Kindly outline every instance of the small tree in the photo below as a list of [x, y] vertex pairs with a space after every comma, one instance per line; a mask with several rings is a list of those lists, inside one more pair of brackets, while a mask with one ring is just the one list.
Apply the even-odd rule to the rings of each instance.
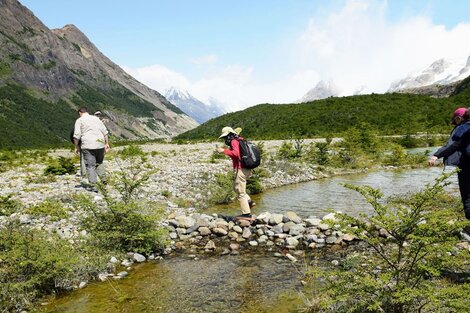
[[452, 208], [452, 201], [443, 191], [444, 181], [450, 174], [438, 178], [433, 185], [427, 186], [424, 190], [406, 198], [391, 200], [384, 204], [381, 200], [382, 195], [380, 191], [367, 186], [347, 186], [363, 195], [375, 212], [370, 216], [362, 215], [356, 217], [340, 214], [335, 224], [340, 224], [345, 230], [366, 243], [369, 248], [362, 252], [350, 256], [343, 263], [342, 268], [326, 270], [314, 269], [309, 272], [310, 281], [317, 295], [310, 303], [308, 311], [313, 312], [391, 312], [395, 313], [414, 312], [464, 312], [468, 307], [469, 284], [462, 284], [457, 287], [444, 278], [444, 273], [469, 269], [468, 252], [452, 253], [458, 240], [459, 232], [466, 223], [458, 220], [462, 213]]
[[107, 249], [113, 249], [124, 252], [138, 252], [148, 254], [159, 250], [165, 245], [165, 230], [158, 224], [163, 212], [162, 207], [155, 203], [138, 199], [139, 192], [156, 170], [146, 163], [146, 157], [138, 146], [132, 146], [128, 150], [121, 154], [122, 159], [117, 161], [120, 170], [113, 174], [109, 182], [110, 187], [118, 191], [118, 195], [113, 195], [108, 191], [107, 186], [98, 185], [106, 203], [106, 207], [100, 207], [95, 203], [86, 198], [79, 199], [77, 204], [90, 213], [84, 220], [84, 224], [93, 236], [97, 245]]

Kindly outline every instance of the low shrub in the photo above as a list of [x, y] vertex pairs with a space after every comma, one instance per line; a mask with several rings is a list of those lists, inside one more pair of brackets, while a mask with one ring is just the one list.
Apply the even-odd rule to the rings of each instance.
[[468, 273], [470, 266], [468, 262], [468, 251], [457, 252], [455, 247], [459, 240], [459, 232], [468, 222], [463, 221], [459, 201], [455, 201], [444, 192], [445, 179], [453, 173], [442, 176], [432, 185], [417, 193], [408, 197], [392, 199], [384, 203], [381, 192], [368, 186], [346, 186], [360, 193], [375, 210], [371, 217], [361, 213], [358, 218], [338, 213], [337, 220], [330, 223], [339, 225], [344, 232], [352, 234], [366, 244], [368, 249], [348, 258], [341, 267], [333, 269], [312, 268], [307, 275], [314, 294], [306, 311], [313, 312], [466, 312], [470, 287], [469, 282], [457, 284], [446, 278], [447, 273]]
[[88, 217], [83, 220], [85, 227], [92, 236], [92, 240], [98, 246], [104, 249], [123, 252], [139, 252], [147, 255], [153, 252], [158, 252], [163, 249], [166, 242], [165, 240], [167, 232], [159, 224], [163, 211], [164, 210], [153, 203], [146, 203], [139, 201], [130, 201], [126, 203], [121, 201], [108, 201], [107, 208], [98, 208], [91, 200], [82, 200], [81, 207], [89, 212]]
[[74, 158], [67, 158], [60, 156], [59, 158], [54, 160], [48, 165], [44, 171], [45, 176], [46, 175], [56, 175], [75, 174], [77, 170], [76, 164], [75, 166], [74, 162]]
[[22, 206], [21, 202], [17, 200], [13, 200], [12, 197], [13, 195], [9, 194], [11, 195], [4, 196], [0, 196], [0, 216], [8, 216], [19, 211], [20, 210]]
[[32, 308], [35, 300], [42, 296], [52, 293], [70, 289], [78, 285], [80, 281], [87, 280], [105, 268], [107, 257], [97, 250], [88, 248], [78, 244], [74, 246], [67, 241], [59, 238], [44, 231], [30, 229], [17, 223], [11, 223], [0, 229], [0, 306], [2, 312], [9, 312], [26, 310]]
[[56, 200], [48, 199], [40, 203], [29, 207], [25, 209], [25, 213], [30, 214], [34, 216], [49, 216], [53, 222], [59, 220], [68, 218], [67, 210], [60, 201]]

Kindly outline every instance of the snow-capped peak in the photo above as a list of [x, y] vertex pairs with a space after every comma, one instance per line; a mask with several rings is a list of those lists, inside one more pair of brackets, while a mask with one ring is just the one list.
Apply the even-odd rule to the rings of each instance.
[[164, 92], [165, 98], [171, 102], [171, 100], [177, 99], [184, 100], [189, 100], [195, 98], [186, 90], [179, 89], [175, 87], [172, 87], [170, 88]]
[[193, 118], [199, 123], [202, 123], [210, 119], [225, 113], [222, 107], [218, 105], [216, 100], [211, 99], [209, 104], [203, 102], [199, 100], [193, 96], [186, 90], [182, 90], [175, 87], [172, 87], [164, 92], [165, 98], [184, 112]]
[[434, 84], [446, 85], [464, 79], [470, 75], [470, 56], [466, 55], [466, 56], [454, 58], [442, 58], [434, 62], [426, 68], [416, 72], [412, 73], [402, 80], [392, 83], [389, 90], [390, 92], [413, 88], [417, 88]]

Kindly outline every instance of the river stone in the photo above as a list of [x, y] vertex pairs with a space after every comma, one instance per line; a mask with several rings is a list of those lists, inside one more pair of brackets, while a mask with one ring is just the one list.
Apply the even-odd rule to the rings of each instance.
[[386, 229], [382, 228], [379, 230], [379, 234], [381, 237], [385, 237], [386, 238], [390, 236], [390, 235]]
[[249, 241], [249, 245], [253, 247], [254, 247], [258, 246], [258, 242], [255, 240], [251, 240], [253, 241]]
[[333, 266], [339, 266], [340, 262], [337, 260], [332, 260], [331, 263]]
[[353, 235], [349, 234], [345, 234], [342, 239], [345, 241], [350, 242], [354, 240], [355, 238]]
[[217, 227], [215, 228], [211, 231], [215, 234], [222, 236], [224, 236], [228, 234], [227, 230], [226, 230], [222, 228]]
[[323, 238], [318, 238], [314, 241], [318, 244], [324, 244], [325, 243], [325, 239]]
[[306, 236], [305, 237], [308, 243], [309, 242], [314, 242], [318, 237], [316, 235], [310, 234]]
[[316, 248], [316, 244], [317, 243], [314, 242], [310, 243], [308, 247], [311, 249], [315, 249]]
[[222, 256], [230, 254], [230, 249], [224, 248], [223, 252], [221, 254]]
[[229, 245], [230, 250], [234, 251], [239, 250], [240, 246], [240, 245], [236, 243], [232, 243], [231, 245], [230, 243], [230, 247]]
[[184, 235], [188, 232], [187, 231], [185, 228], [177, 228], [176, 231], [179, 236]]
[[221, 218], [217, 218], [215, 221], [215, 223], [216, 227], [221, 228], [228, 229], [228, 222], [225, 220]]
[[249, 227], [245, 227], [243, 230], [243, 232], [242, 237], [246, 239], [250, 238], [252, 234], [252, 233]]
[[289, 237], [285, 239], [286, 244], [290, 249], [290, 247], [295, 248], [299, 243], [299, 242], [296, 238], [292, 237]]
[[81, 282], [80, 283], [78, 287], [80, 289], [82, 289], [86, 287], [87, 283], [88, 282], [83, 281]]
[[268, 241], [268, 237], [266, 235], [262, 235], [258, 238], [258, 242], [260, 243], [264, 243]]
[[296, 213], [292, 211], [287, 211], [289, 212], [286, 212], [284, 217], [288, 220], [286, 221], [291, 221], [297, 224], [301, 223], [302, 221], [302, 220]]
[[189, 235], [183, 235], [183, 234], [179, 236], [180, 240], [184, 241], [189, 239], [192, 237]]
[[107, 280], [108, 278], [108, 274], [106, 273], [99, 273], [98, 275], [98, 279], [103, 282]]
[[238, 233], [234, 231], [230, 231], [228, 234], [228, 237], [231, 239], [235, 240], [239, 238], [239, 234]]
[[[337, 219], [335, 215], [336, 215], [336, 213], [332, 213], [334, 212], [330, 213], [326, 215], [322, 218], [324, 221], [327, 220], [337, 221]], [[339, 211], [338, 213], [340, 213]]]
[[262, 213], [257, 216], [257, 220], [265, 224], [268, 224], [270, 220], [271, 216], [271, 213], [269, 212], [264, 212]]
[[337, 240], [338, 238], [335, 236], [328, 236], [325, 241], [326, 241], [327, 244], [334, 244]]
[[31, 217], [29, 214], [23, 214], [19, 216], [19, 220], [20, 224], [30, 224], [32, 222], [32, 218]]
[[273, 234], [282, 234], [283, 232], [283, 225], [277, 225], [273, 227], [272, 226], [271, 231], [275, 233]]
[[179, 227], [179, 223], [178, 221], [174, 219], [170, 219], [169, 221], [168, 219], [168, 222], [171, 226], [175, 228]]
[[194, 225], [188, 228], [187, 227], [186, 234], [190, 234], [198, 230], [199, 226], [196, 224], [194, 224]]
[[121, 262], [121, 266], [122, 265], [125, 267], [127, 267], [133, 264], [133, 262], [129, 260], [124, 260]]
[[109, 262], [113, 264], [115, 264], [119, 262], [117, 258], [113, 256], [113, 258], [112, 256]]
[[318, 226], [321, 224], [321, 219], [315, 218], [309, 218], [305, 220], [306, 224], [307, 227]]
[[283, 232], [288, 233], [289, 233], [291, 227], [296, 225], [293, 221], [289, 221], [285, 223], [284, 223], [283, 227], [282, 225]]
[[275, 238], [276, 237], [280, 239], [284, 239], [288, 237], [288, 235], [283, 233], [279, 234], [275, 234]]
[[266, 233], [267, 236], [271, 237], [275, 235], [275, 232], [271, 230], [267, 230]]
[[318, 225], [319, 229], [322, 231], [326, 231], [330, 229], [330, 226], [327, 224], [322, 223]]
[[302, 224], [296, 224], [291, 227], [290, 226], [289, 234], [295, 236], [299, 235], [303, 233], [305, 229]]
[[206, 236], [211, 234], [211, 230], [207, 227], [201, 227], [198, 229], [199, 233], [203, 236]]
[[216, 248], [216, 247], [215, 243], [211, 240], [209, 240], [205, 246], [204, 249], [211, 250], [215, 250]]
[[122, 271], [118, 273], [115, 277], [116, 279], [116, 276], [119, 280], [119, 278], [123, 278], [127, 276], [128, 276], [128, 272], [126, 271]]
[[136, 262], [141, 263], [146, 261], [146, 257], [141, 254], [137, 253], [134, 253], [133, 258]]
[[243, 219], [240, 219], [238, 222], [239, 226], [243, 228], [244, 227], [249, 227], [251, 224], [251, 222], [247, 220]]
[[195, 225], [196, 221], [191, 217], [185, 215], [181, 215], [174, 218], [180, 224], [177, 226], [184, 228], [189, 228]]
[[272, 241], [270, 240], [269, 239], [266, 243], [267, 246], [270, 247], [276, 244]]
[[232, 227], [233, 231], [234, 231], [238, 233], [243, 233], [243, 230], [240, 226], [236, 225], [234, 227], [233, 225], [233, 229]]
[[169, 236], [171, 239], [174, 239], [178, 238], [178, 234], [175, 232], [171, 232], [170, 231]]
[[258, 236], [260, 236], [264, 235], [264, 230], [262, 228], [258, 228], [256, 232]]
[[200, 219], [197, 219], [195, 224], [199, 227], [208, 227], [209, 225], [209, 221], [207, 219], [203, 219], [199, 218]]
[[269, 224], [272, 225], [277, 225], [283, 222], [283, 214], [273, 213], [275, 214], [272, 214], [269, 220]]
[[286, 256], [289, 260], [293, 263], [297, 262], [297, 259], [293, 256], [291, 254], [287, 253]]

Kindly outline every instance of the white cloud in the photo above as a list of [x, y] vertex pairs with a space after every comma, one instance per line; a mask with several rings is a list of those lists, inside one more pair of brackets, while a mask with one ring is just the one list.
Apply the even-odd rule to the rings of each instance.
[[162, 65], [153, 65], [139, 68], [132, 68], [125, 66], [121, 66], [125, 71], [144, 84], [162, 93], [166, 90], [173, 86], [183, 89], [190, 89], [191, 84], [184, 74], [174, 71]]
[[307, 28], [299, 38], [294, 50], [294, 58], [298, 61], [297, 66], [304, 68], [313, 68], [317, 70], [323, 79], [333, 79], [347, 94], [351, 94], [361, 85], [368, 86], [370, 91], [379, 92], [385, 92], [393, 81], [403, 78], [412, 71], [426, 67], [434, 61], [443, 57], [459, 57], [464, 58], [470, 54], [470, 41], [464, 39], [470, 37], [470, 24], [462, 23], [451, 29], [447, 29], [443, 26], [433, 24], [430, 18], [423, 16], [416, 16], [397, 22], [388, 22], [386, 18], [386, 1], [379, 1], [351, 0], [338, 12], [332, 13], [325, 20], [311, 19]]
[[256, 66], [239, 64], [223, 65], [218, 56], [211, 54], [191, 59], [194, 66], [192, 76], [196, 79], [189, 79], [187, 74], [173, 70], [163, 65], [153, 65], [135, 69], [124, 67], [126, 71], [148, 86], [161, 92], [172, 86], [187, 90], [202, 101], [212, 98], [218, 99], [229, 112], [260, 103], [288, 103], [299, 99], [320, 80], [332, 80], [347, 96], [362, 88], [372, 92], [385, 92], [393, 81], [403, 78], [412, 71], [426, 67], [436, 60], [443, 57], [470, 56], [470, 23], [462, 23], [451, 29], [433, 24], [431, 19], [425, 16], [413, 16], [393, 22], [387, 20], [387, 2], [378, 0], [349, 0], [341, 9], [331, 13], [323, 18], [312, 18], [304, 31], [297, 36], [290, 52], [276, 59], [276, 64], [272, 64], [272, 68], [279, 68], [279, 64], [288, 69], [282, 76], [260, 79], [263, 75]]

